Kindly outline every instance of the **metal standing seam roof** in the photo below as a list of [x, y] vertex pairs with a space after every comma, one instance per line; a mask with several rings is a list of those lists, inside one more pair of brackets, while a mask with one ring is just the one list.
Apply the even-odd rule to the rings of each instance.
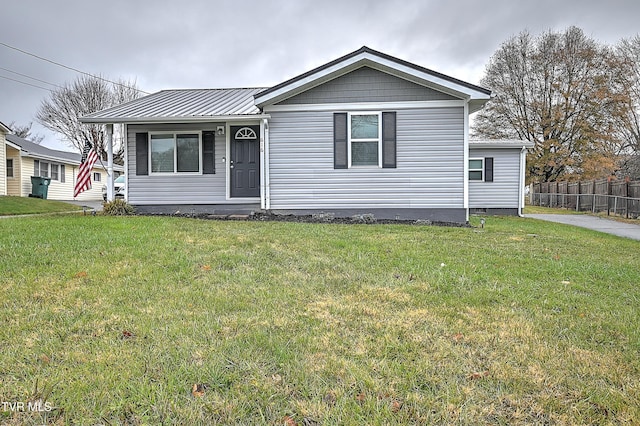
[[267, 88], [229, 88], [227, 89], [185, 89], [165, 90], [104, 110], [90, 114], [82, 118], [81, 122], [92, 123], [98, 123], [160, 121], [201, 118], [228, 116], [257, 115], [261, 113], [260, 109], [254, 104], [254, 95], [265, 90]]

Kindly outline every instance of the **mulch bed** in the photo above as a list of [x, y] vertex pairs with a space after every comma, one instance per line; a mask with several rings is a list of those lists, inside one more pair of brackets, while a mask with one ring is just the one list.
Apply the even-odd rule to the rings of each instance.
[[372, 215], [365, 214], [348, 217], [336, 217], [332, 214], [328, 213], [322, 213], [309, 215], [277, 214], [258, 212], [250, 214], [236, 214], [222, 215], [202, 213], [184, 213], [162, 214], [147, 214], [150, 215], [164, 215], [174, 217], [186, 217], [205, 220], [229, 220], [264, 221], [307, 223], [353, 224], [396, 224], [430, 226], [461, 227], [472, 227], [468, 224], [463, 224], [454, 222], [434, 221], [420, 219], [414, 220], [377, 219]]

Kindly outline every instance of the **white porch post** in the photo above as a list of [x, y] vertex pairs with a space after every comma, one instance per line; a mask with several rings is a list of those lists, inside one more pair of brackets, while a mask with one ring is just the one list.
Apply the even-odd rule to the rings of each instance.
[[260, 162], [261, 172], [260, 187], [261, 209], [266, 210], [270, 209], [269, 180], [269, 124], [267, 118], [260, 120]]
[[113, 124], [106, 124], [107, 160], [107, 201], [114, 201], [114, 187], [113, 164]]

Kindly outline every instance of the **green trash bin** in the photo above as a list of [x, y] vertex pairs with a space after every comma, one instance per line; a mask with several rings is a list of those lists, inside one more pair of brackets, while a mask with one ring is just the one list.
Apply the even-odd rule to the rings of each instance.
[[51, 179], [47, 177], [31, 176], [32, 189], [31, 194], [29, 194], [30, 197], [34, 197], [38, 198], [47, 199], [48, 193], [48, 189]]

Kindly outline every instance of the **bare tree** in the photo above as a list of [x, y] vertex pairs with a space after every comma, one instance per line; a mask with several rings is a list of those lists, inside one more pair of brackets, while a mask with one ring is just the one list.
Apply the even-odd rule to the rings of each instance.
[[525, 31], [505, 42], [491, 58], [481, 84], [492, 89], [495, 96], [477, 116], [472, 130], [474, 137], [493, 138], [516, 138], [534, 142], [535, 146], [528, 160], [528, 174], [531, 180], [550, 181], [573, 174], [588, 178], [611, 174], [615, 169], [615, 159], [621, 148], [614, 131], [615, 121], [612, 117], [620, 113], [619, 101], [626, 94], [619, 92], [613, 78], [619, 72], [618, 63], [610, 49], [585, 36], [581, 28], [571, 27], [562, 33], [548, 32], [536, 37]]
[[39, 144], [44, 140], [44, 136], [39, 134], [32, 134], [32, 127], [33, 123], [31, 121], [26, 125], [19, 125], [14, 122], [9, 123], [9, 128], [12, 129], [12, 133], [20, 138], [28, 140], [34, 143]]
[[621, 111], [617, 128], [620, 137], [624, 142], [624, 147], [628, 153], [640, 153], [640, 35], [630, 39], [623, 39], [616, 47], [617, 58], [621, 71], [616, 77], [616, 82], [619, 84], [620, 90], [625, 90], [626, 97], [621, 99]]
[[[41, 124], [50, 129], [63, 135], [71, 146], [82, 152], [86, 139], [91, 142], [102, 159], [106, 159], [106, 134], [102, 125], [80, 123], [79, 118], [94, 112], [114, 106], [137, 98], [141, 92], [136, 87], [134, 82], [119, 81], [115, 83], [109, 83], [106, 79], [88, 76], [80, 76], [72, 83], [52, 92], [48, 99], [43, 100], [37, 113], [36, 118]], [[114, 141], [114, 161], [122, 161], [124, 154], [124, 145]]]

